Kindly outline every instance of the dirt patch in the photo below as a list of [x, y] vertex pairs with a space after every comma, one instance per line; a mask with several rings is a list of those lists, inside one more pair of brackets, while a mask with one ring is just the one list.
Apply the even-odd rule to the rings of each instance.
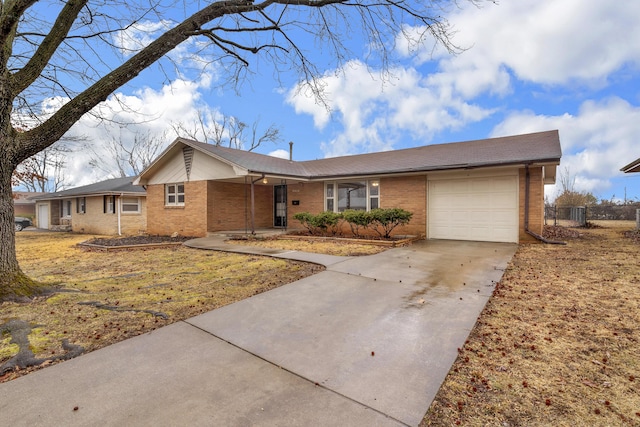
[[634, 226], [631, 222], [597, 222], [602, 228], [580, 229], [581, 238], [567, 238], [567, 246], [536, 244], [521, 245], [476, 324], [421, 425], [515, 426], [640, 425], [640, 273], [637, 244], [622, 234]]
[[624, 236], [637, 244], [640, 244], [640, 230], [632, 230], [630, 231], [626, 231], [624, 232]]

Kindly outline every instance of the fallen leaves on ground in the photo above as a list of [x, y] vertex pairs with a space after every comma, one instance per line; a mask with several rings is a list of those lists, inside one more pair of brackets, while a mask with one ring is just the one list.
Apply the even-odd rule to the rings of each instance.
[[632, 222], [598, 222], [601, 228], [581, 229], [577, 237], [568, 238], [566, 246], [537, 244], [521, 245], [463, 347], [459, 349], [459, 355], [421, 425], [513, 426], [640, 425], [640, 247], [637, 242], [624, 236], [624, 231], [634, 227]]

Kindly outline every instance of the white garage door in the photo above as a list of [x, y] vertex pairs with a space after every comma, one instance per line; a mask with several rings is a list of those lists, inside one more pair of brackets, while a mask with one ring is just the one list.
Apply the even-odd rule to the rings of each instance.
[[506, 242], [518, 242], [518, 181], [517, 176], [496, 176], [492, 177], [469, 177], [445, 179], [430, 179], [428, 189], [428, 238], [439, 239]]

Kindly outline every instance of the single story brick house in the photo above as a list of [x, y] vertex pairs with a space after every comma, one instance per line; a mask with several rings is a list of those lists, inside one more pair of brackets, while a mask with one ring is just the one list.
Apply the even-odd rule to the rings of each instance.
[[411, 223], [395, 230], [397, 234], [419, 235], [429, 239], [443, 239], [512, 242], [533, 240], [543, 229], [544, 184], [554, 184], [561, 155], [559, 133], [554, 131], [464, 142], [441, 144], [392, 151], [304, 161], [295, 161], [178, 138], [133, 182], [147, 189], [147, 233], [166, 235], [176, 232], [188, 236], [204, 236], [211, 232], [233, 230], [253, 231], [257, 228], [301, 228], [293, 216], [299, 212], [318, 213], [327, 210], [339, 212], [346, 209], [401, 208], [413, 213]]
[[36, 226], [41, 229], [66, 230], [82, 233], [86, 233], [106, 235], [134, 235], [146, 231], [146, 193], [144, 188], [131, 184], [136, 177], [125, 177], [112, 179], [53, 193], [49, 193], [35, 198], [36, 202]]

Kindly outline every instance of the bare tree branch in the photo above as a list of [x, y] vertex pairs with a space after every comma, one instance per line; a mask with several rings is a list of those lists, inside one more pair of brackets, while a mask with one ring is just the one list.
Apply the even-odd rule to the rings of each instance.
[[81, 9], [86, 5], [88, 0], [72, 0], [67, 2], [56, 20], [54, 24], [55, 31], [50, 31], [46, 36], [29, 62], [20, 70], [13, 75], [11, 82], [11, 93], [16, 96], [32, 83], [41, 73], [46, 66], [48, 62], [66, 38], [71, 28]]

